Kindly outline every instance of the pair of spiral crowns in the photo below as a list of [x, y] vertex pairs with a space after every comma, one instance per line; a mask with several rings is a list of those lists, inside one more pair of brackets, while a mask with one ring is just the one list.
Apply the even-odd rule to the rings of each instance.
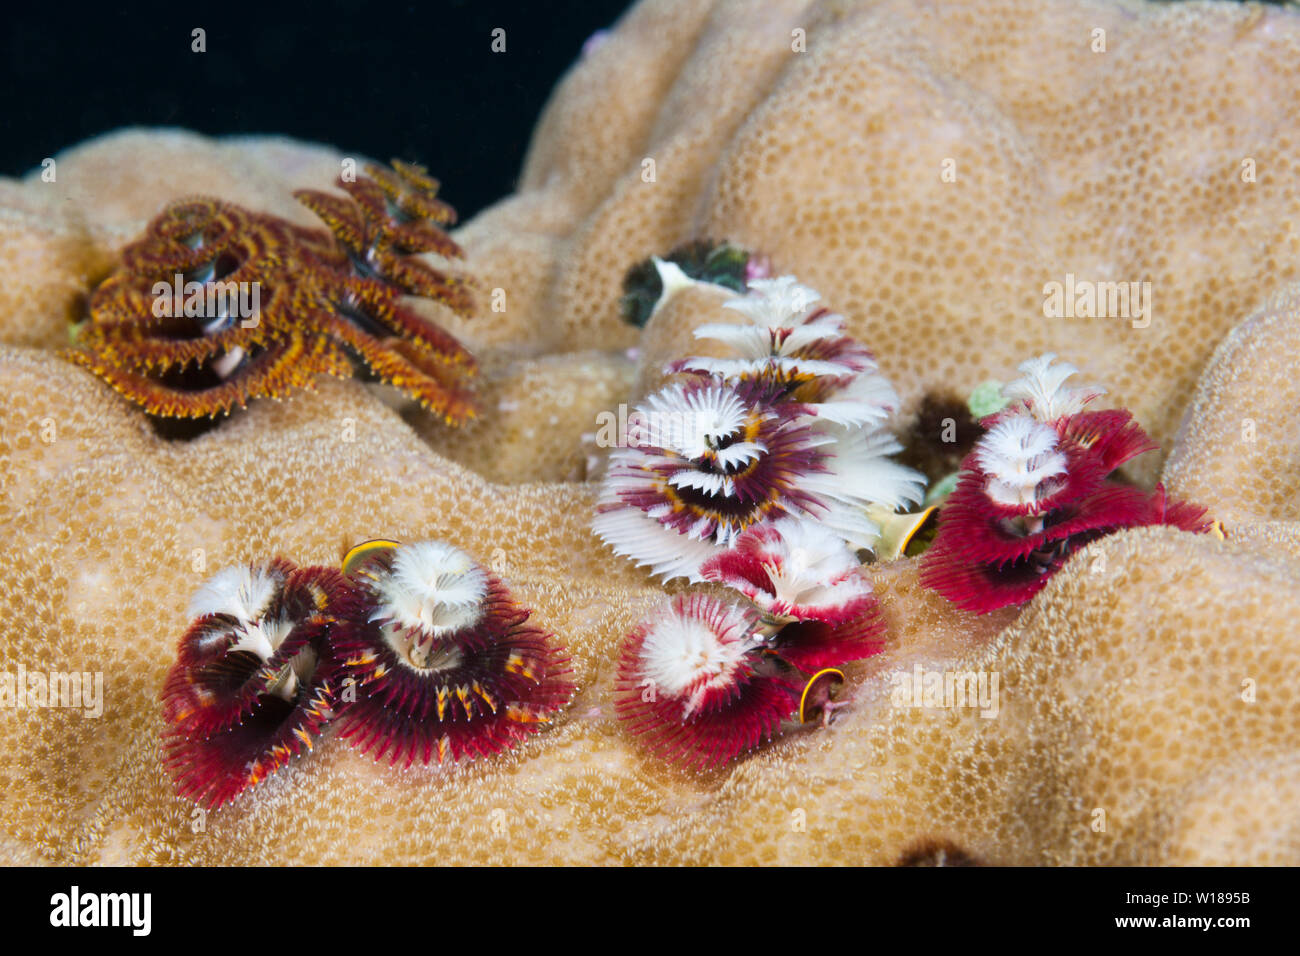
[[438, 763], [499, 753], [552, 722], [572, 695], [567, 656], [549, 633], [528, 624], [529, 610], [517, 605], [502, 581], [460, 549], [437, 541], [408, 544], [376, 540], [353, 548], [340, 567], [298, 567], [285, 559], [226, 569], [208, 580], [189, 603], [190, 623], [163, 688], [164, 758], [180, 794], [210, 807], [218, 807], [312, 748], [331, 724], [353, 746], [391, 764]]
[[477, 370], [474, 358], [450, 333], [403, 301], [408, 295], [434, 301], [467, 318], [475, 312], [468, 278], [419, 257], [432, 252], [448, 264], [463, 253], [442, 228], [455, 222], [455, 210], [437, 198], [438, 184], [421, 166], [394, 161], [392, 168], [366, 165], [367, 175], [340, 177], [337, 184], [347, 195], [300, 189], [293, 194], [325, 223], [329, 231], [302, 228], [286, 220], [211, 198], [184, 199], [169, 204], [123, 252], [121, 265], [91, 295], [88, 318], [75, 329], [75, 346], [64, 353], [155, 417], [201, 419], [222, 415], [259, 397], [280, 397], [311, 386], [319, 373], [345, 378], [357, 372], [385, 382], [453, 425], [476, 414], [468, 383]]

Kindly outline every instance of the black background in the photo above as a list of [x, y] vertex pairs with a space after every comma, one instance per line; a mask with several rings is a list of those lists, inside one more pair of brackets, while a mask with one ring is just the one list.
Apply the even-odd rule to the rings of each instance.
[[[22, 175], [39, 166], [42, 159], [93, 136], [128, 125], [184, 127], [208, 135], [272, 132], [380, 159], [398, 157], [423, 163], [443, 182], [442, 196], [459, 209], [462, 220], [513, 190], [532, 129], [549, 94], [595, 30], [613, 26], [628, 0], [477, 0], [438, 0], [432, 3], [396, 4], [345, 1], [247, 7], [170, 3], [67, 5], [41, 2], [8, 4], [0, 21], [0, 175]], [[490, 36], [496, 26], [506, 30], [506, 53], [492, 53]], [[205, 28], [207, 53], [191, 52], [191, 29]]]

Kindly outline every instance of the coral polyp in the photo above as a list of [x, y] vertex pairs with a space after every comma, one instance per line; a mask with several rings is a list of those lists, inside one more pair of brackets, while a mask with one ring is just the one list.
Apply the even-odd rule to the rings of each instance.
[[340, 735], [362, 751], [395, 764], [442, 762], [499, 753], [553, 722], [572, 694], [567, 658], [550, 634], [527, 623], [530, 612], [517, 604], [502, 582], [463, 551], [438, 541], [388, 547], [366, 545], [363, 554], [344, 562], [364, 596], [364, 604], [331, 640], [351, 696], [339, 720]]
[[1167, 525], [1194, 532], [1207, 532], [1211, 525], [1202, 508], [1183, 503], [1168, 504], [1161, 485], [1152, 494], [1112, 478], [1113, 472], [1127, 461], [1156, 447], [1127, 410], [1084, 411], [1084, 406], [1105, 392], [1097, 387], [1068, 387], [1064, 384], [1078, 369], [1048, 353], [1020, 364], [1021, 378], [1002, 388], [1010, 405], [982, 421], [987, 430], [964, 461], [958, 484], [941, 509], [935, 541], [923, 560], [922, 582], [964, 609], [981, 612], [1028, 601], [1075, 551], [1103, 535], [1128, 527]]
[[159, 417], [204, 418], [227, 413], [259, 397], [280, 397], [311, 386], [317, 374], [347, 377], [361, 368], [455, 425], [475, 415], [467, 382], [477, 369], [473, 357], [452, 335], [402, 301], [408, 294], [436, 301], [467, 317], [475, 305], [466, 279], [428, 265], [416, 255], [430, 251], [450, 260], [462, 252], [439, 226], [455, 221], [451, 208], [435, 198], [437, 184], [417, 166], [395, 162], [394, 171], [369, 165], [369, 175], [338, 180], [346, 196], [303, 190], [294, 194], [326, 223], [330, 231], [311, 230], [216, 199], [198, 198], [172, 202], [123, 253], [121, 265], [91, 295], [88, 320], [76, 329], [76, 347], [65, 352], [151, 414]]
[[174, 777], [178, 793], [210, 808], [216, 808], [278, 770], [305, 749], [309, 751], [333, 717], [337, 702], [327, 637], [333, 623], [356, 614], [357, 591], [339, 571], [326, 568], [300, 568], [278, 558], [269, 563], [228, 569], [213, 576], [195, 595], [188, 610], [193, 622], [179, 642], [178, 658], [167, 676], [162, 693], [164, 722], [163, 760]]

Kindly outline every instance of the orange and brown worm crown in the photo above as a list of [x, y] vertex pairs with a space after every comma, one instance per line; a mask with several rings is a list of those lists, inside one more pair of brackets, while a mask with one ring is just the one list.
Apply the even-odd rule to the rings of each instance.
[[[171, 202], [123, 252], [120, 266], [91, 294], [88, 319], [76, 329], [76, 346], [65, 353], [153, 415], [197, 419], [224, 414], [256, 397], [282, 397], [311, 386], [318, 373], [346, 378], [357, 371], [390, 384], [451, 424], [460, 424], [476, 414], [468, 383], [477, 370], [474, 358], [456, 338], [405, 301], [410, 296], [433, 300], [468, 318], [476, 312], [472, 281], [448, 264], [463, 252], [441, 227], [455, 222], [454, 210], [436, 197], [438, 185], [421, 167], [396, 161], [392, 169], [370, 165], [365, 174], [337, 181], [346, 195], [299, 189], [295, 196], [324, 222], [328, 230], [312, 230], [213, 198], [190, 198]], [[437, 268], [418, 256], [434, 253], [444, 261]]]

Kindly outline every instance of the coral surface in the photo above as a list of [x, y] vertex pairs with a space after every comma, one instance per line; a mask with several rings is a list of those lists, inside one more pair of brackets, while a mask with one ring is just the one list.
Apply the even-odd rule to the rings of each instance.
[[[211, 141], [177, 131], [123, 131], [57, 155], [57, 180], [0, 181], [0, 647], [0, 677], [53, 671], [103, 673], [102, 712], [0, 702], [0, 860], [47, 863], [893, 863], [942, 856], [991, 863], [1300, 863], [1295, 813], [1300, 707], [1289, 680], [1300, 667], [1300, 528], [1293, 358], [1300, 353], [1300, 298], [1279, 288], [1300, 277], [1299, 16], [1287, 9], [1237, 5], [987, 0], [958, 4], [660, 0], [640, 4], [564, 80], [538, 126], [517, 192], [453, 233], [486, 295], [473, 324], [426, 305], [483, 363], [483, 418], [454, 439], [425, 413], [394, 410], [362, 382], [321, 379], [314, 395], [258, 403], [193, 441], [166, 441], [105, 383], [55, 355], [123, 247], [167, 201], [198, 192], [314, 227], [292, 192], [334, 180], [342, 157], [331, 150], [269, 139]], [[904, 401], [903, 429], [925, 395], [957, 397], [1044, 350], [1067, 354], [1168, 451], [1167, 488], [1224, 521], [1228, 539], [1149, 527], [1106, 536], [1075, 553], [1024, 608], [970, 615], [922, 587], [909, 557], [866, 567], [885, 625], [882, 653], [845, 666], [845, 703], [828, 727], [796, 727], [738, 763], [699, 774], [658, 761], [621, 727], [613, 706], [623, 639], [663, 600], [666, 590], [591, 534], [601, 452], [582, 437], [654, 388], [661, 361], [697, 353], [690, 329], [717, 316], [720, 298], [689, 288], [639, 330], [620, 319], [621, 281], [630, 265], [705, 235], [759, 251], [818, 290], [876, 355]], [[300, 565], [337, 565], [347, 547], [372, 537], [448, 541], [488, 567], [566, 649], [577, 694], [555, 725], [509, 752], [463, 765], [388, 767], [326, 734], [313, 753], [211, 813], [176, 795], [163, 763], [161, 691], [195, 590], [218, 569], [282, 555]], [[1151, 281], [1152, 321], [1044, 317], [1043, 286], [1070, 274], [1084, 281]], [[969, 706], [933, 706], [915, 690], [933, 673], [987, 678]], [[1131, 477], [1151, 487], [1164, 460], [1154, 453]], [[1092, 51], [1094, 29], [1106, 30], [1106, 53]]]

